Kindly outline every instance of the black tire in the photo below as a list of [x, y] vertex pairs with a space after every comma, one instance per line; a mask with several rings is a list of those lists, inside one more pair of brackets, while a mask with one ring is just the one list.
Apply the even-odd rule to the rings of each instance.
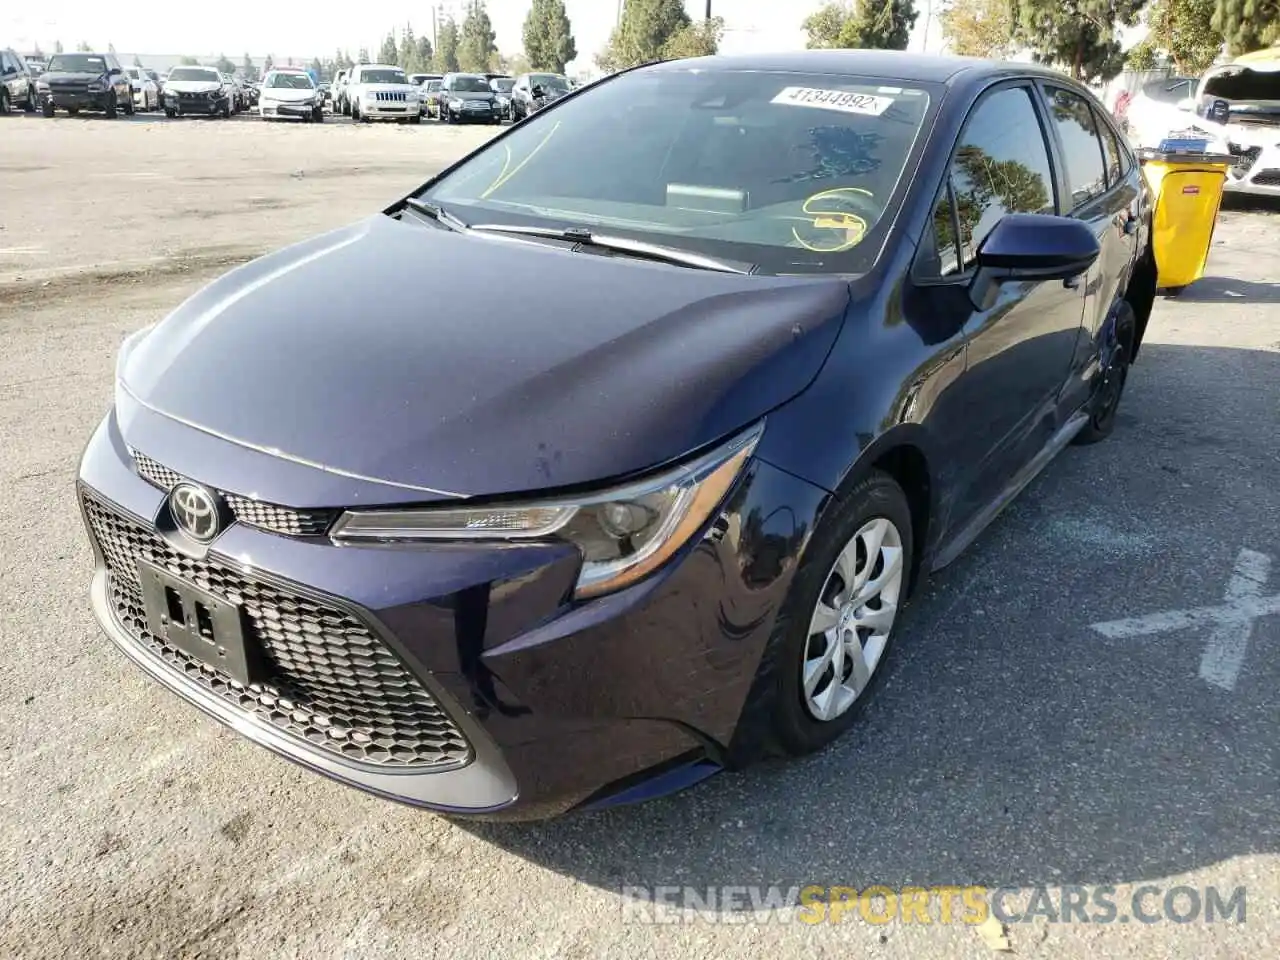
[[41, 113], [46, 118], [53, 118], [55, 115], [55, 107], [52, 100], [47, 100], [42, 104]]
[[1090, 401], [1089, 422], [1072, 440], [1076, 445], [1087, 445], [1106, 439], [1114, 430], [1117, 413], [1124, 391], [1136, 341], [1136, 316], [1132, 305], [1125, 301], [1119, 301], [1114, 316], [1114, 341], [1103, 348], [1108, 353], [1103, 359], [1101, 369], [1095, 381], [1094, 394]]
[[353, 122], [357, 123], [361, 121], [358, 105], [354, 101], [350, 103], [350, 116]]
[[231, 106], [229, 101], [228, 104], [224, 106], [222, 110], [221, 115], [223, 119], [230, 119], [231, 115]]
[[324, 115], [323, 108], [318, 106], [314, 110], [312, 116], [312, 121], [316, 123], [322, 123], [324, 120]]
[[104, 116], [108, 119], [115, 119], [118, 115], [118, 106], [115, 93], [112, 90], [108, 95], [104, 109]]
[[412, 125], [419, 125], [421, 122], [421, 114], [409, 118], [408, 122]]
[[164, 111], [167, 118], [177, 118], [177, 111], [173, 109], [167, 109]]
[[133, 116], [135, 112], [135, 105], [131, 95], [125, 102], [123, 106], [123, 111], [126, 116]]
[[23, 104], [23, 110], [26, 114], [35, 112], [37, 104], [37, 97], [34, 86], [29, 84], [28, 89], [27, 97]]
[[[910, 592], [914, 557], [911, 510], [906, 497], [898, 483], [886, 473], [874, 471], [862, 479], [827, 509], [805, 553], [775, 622], [730, 749], [730, 760], [735, 767], [767, 755], [802, 755], [821, 749], [847, 731], [874, 697], [896, 637], [902, 630], [904, 607]], [[871, 677], [852, 705], [841, 715], [825, 722], [812, 718], [804, 703], [801, 673], [810, 639], [809, 630], [812, 615], [839, 554], [865, 524], [878, 517], [890, 520], [898, 530], [902, 544], [902, 578], [897, 613], [885, 647]]]
[[0, 87], [0, 116], [7, 115], [10, 111], [9, 95], [7, 88]]
[[74, 117], [78, 116], [80, 112], [80, 107], [68, 107], [67, 112], [69, 116]]

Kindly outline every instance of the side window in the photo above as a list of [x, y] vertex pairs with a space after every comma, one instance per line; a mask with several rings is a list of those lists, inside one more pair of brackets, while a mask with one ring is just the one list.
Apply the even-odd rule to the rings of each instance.
[[984, 238], [1004, 215], [1016, 212], [1053, 213], [1055, 209], [1052, 171], [1047, 145], [1028, 88], [1014, 87], [999, 90], [981, 100], [968, 119], [953, 158], [950, 174], [958, 223], [961, 268], [970, 266]]
[[956, 234], [953, 197], [949, 178], [935, 202], [931, 219], [931, 242], [922, 243], [919, 265], [921, 273], [926, 276], [943, 277], [953, 276], [961, 271], [959, 242]]
[[4, 51], [0, 51], [0, 72], [5, 74], [9, 73], [12, 68], [12, 64], [10, 59], [8, 53]]
[[1067, 90], [1049, 87], [1047, 91], [1051, 117], [1062, 143], [1070, 200], [1069, 206], [1073, 211], [1106, 191], [1106, 177], [1102, 147], [1091, 108], [1085, 99]]
[[1112, 186], [1119, 182], [1128, 172], [1129, 168], [1128, 157], [1115, 132], [1108, 123], [1095, 115], [1095, 121], [1101, 134], [1106, 160], [1108, 186]]

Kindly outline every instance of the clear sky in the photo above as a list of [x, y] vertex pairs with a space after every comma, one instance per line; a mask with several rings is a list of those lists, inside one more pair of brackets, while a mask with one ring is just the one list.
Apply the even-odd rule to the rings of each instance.
[[[255, 56], [295, 57], [330, 56], [341, 46], [353, 56], [361, 45], [376, 51], [387, 31], [411, 23], [416, 33], [430, 32], [433, 6], [428, 0], [384, 0], [371, 4], [319, 0], [309, 3], [262, 0], [254, 4], [233, 3], [105, 3], [100, 0], [52, 0], [32, 3], [16, 0], [0, 4], [0, 45], [26, 52], [37, 44], [47, 53], [59, 39], [69, 51], [82, 40], [104, 49], [111, 42], [121, 53], [215, 55], [224, 53], [237, 63], [246, 51]], [[822, 5], [822, 0], [713, 0], [713, 14], [726, 19], [727, 32], [721, 48], [723, 52], [779, 51], [803, 48], [805, 39], [800, 24], [808, 14]], [[565, 0], [583, 66], [604, 46], [618, 15], [618, 0]], [[511, 55], [522, 49], [521, 28], [531, 0], [487, 0], [500, 51]], [[920, 13], [910, 48], [922, 50], [929, 0], [916, 0]], [[451, 10], [460, 17], [464, 0], [436, 0], [434, 7], [440, 16]], [[934, 20], [928, 27], [928, 49], [938, 50], [942, 34]], [[705, 0], [686, 0], [691, 17], [705, 14]]]

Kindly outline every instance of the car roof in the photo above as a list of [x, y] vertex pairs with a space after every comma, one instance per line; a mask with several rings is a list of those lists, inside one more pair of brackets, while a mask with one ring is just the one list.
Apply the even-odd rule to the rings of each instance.
[[387, 69], [402, 70], [402, 68], [394, 64], [368, 63], [361, 63], [356, 65], [359, 68]]
[[719, 55], [687, 61], [667, 61], [650, 65], [649, 70], [685, 70], [696, 64], [703, 67], [731, 70], [753, 70], [777, 72], [826, 73], [888, 78], [926, 83], [949, 83], [964, 75], [967, 79], [1014, 74], [1043, 76], [1058, 79], [1069, 79], [1065, 74], [1033, 63], [998, 61], [969, 57], [912, 53], [903, 51], [860, 50], [811, 50], [772, 54]]

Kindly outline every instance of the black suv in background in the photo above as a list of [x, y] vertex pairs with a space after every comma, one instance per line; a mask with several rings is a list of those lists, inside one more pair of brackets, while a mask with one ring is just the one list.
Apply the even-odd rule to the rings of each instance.
[[498, 105], [497, 95], [489, 85], [489, 81], [481, 74], [451, 73], [444, 76], [439, 97], [439, 118], [447, 123], [458, 123], [472, 121], [500, 124], [503, 118], [503, 109]]
[[0, 114], [7, 113], [13, 105], [21, 105], [25, 111], [30, 112], [35, 109], [36, 97], [35, 81], [23, 57], [11, 49], [0, 49]]
[[109, 118], [116, 118], [118, 109], [131, 116], [134, 112], [133, 93], [131, 83], [114, 53], [75, 52], [54, 54], [49, 60], [47, 70], [36, 83], [37, 95], [44, 117], [53, 117], [57, 108], [65, 109], [73, 117], [82, 109], [101, 111]]

